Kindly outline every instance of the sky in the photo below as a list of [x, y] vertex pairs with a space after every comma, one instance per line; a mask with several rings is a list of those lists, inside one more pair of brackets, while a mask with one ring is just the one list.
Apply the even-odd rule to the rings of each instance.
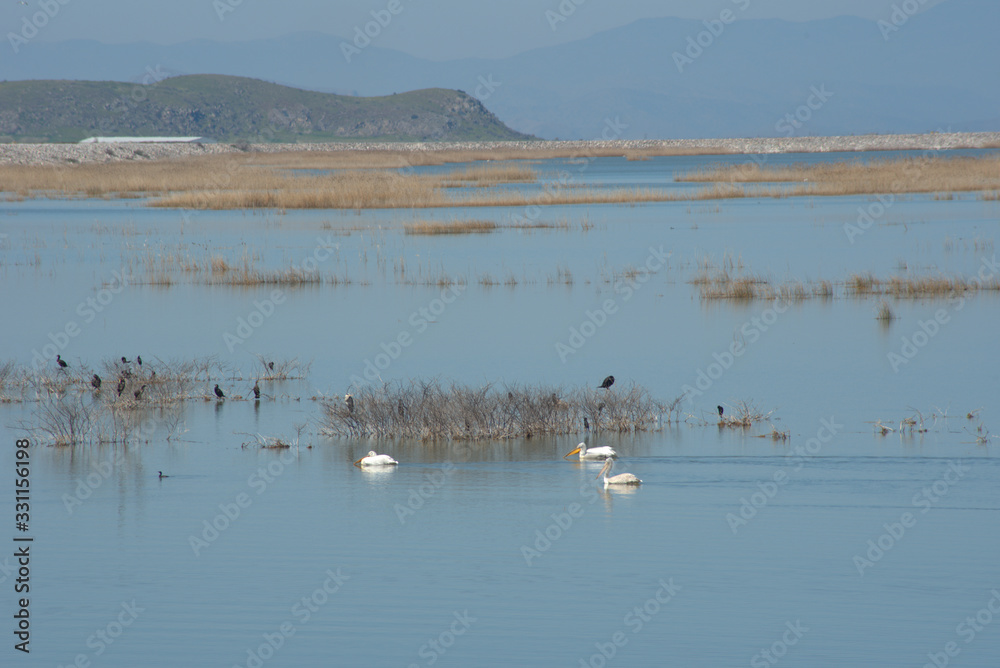
[[[491, 0], [483, 3], [472, 0], [363, 0], [343, 2], [324, 0], [289, 0], [277, 3], [260, 0], [174, 0], [148, 3], [129, 0], [0, 0], [0, 23], [4, 35], [22, 30], [23, 23], [48, 8], [49, 15], [36, 20], [39, 41], [91, 39], [107, 43], [148, 42], [170, 44], [195, 39], [228, 41], [275, 37], [303, 31], [314, 31], [346, 37], [380, 17], [385, 26], [378, 26], [378, 45], [436, 61], [468, 57], [501, 58], [534, 48], [572, 41], [643, 18], [671, 16], [705, 20], [718, 18], [723, 9], [738, 10], [742, 18], [772, 18], [802, 21], [846, 15], [873, 20], [889, 17], [893, 7], [904, 0]], [[947, 0], [919, 0], [925, 9]]]

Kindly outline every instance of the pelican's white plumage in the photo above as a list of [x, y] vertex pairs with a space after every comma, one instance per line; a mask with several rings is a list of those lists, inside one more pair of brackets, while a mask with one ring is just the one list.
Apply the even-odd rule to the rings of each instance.
[[578, 453], [581, 460], [598, 460], [617, 457], [617, 453], [609, 446], [602, 446], [588, 449], [586, 443], [582, 442], [572, 451], [563, 457], [566, 458]]
[[388, 455], [382, 454], [378, 454], [374, 451], [370, 451], [367, 455], [354, 462], [356, 466], [364, 467], [369, 466], [386, 466], [399, 464], [398, 462]]
[[641, 484], [641, 480], [631, 473], [624, 473], [608, 477], [607, 474], [611, 472], [614, 463], [614, 459], [608, 458], [597, 477], [600, 478], [603, 476], [604, 486], [607, 487], [611, 485], [636, 485]]

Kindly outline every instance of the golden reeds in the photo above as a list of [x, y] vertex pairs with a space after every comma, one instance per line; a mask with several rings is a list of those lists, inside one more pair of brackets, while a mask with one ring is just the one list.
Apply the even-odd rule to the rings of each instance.
[[[784, 191], [783, 196], [801, 196], [805, 195], [832, 196], [856, 194], [903, 193], [931, 192], [942, 193], [938, 198], [947, 199], [946, 193], [969, 191], [992, 191], [1000, 187], [1000, 156], [991, 155], [983, 157], [938, 157], [891, 159], [863, 162], [856, 160], [807, 165], [802, 164], [772, 167], [751, 163], [711, 166], [675, 177], [678, 182], [713, 182], [726, 184], [745, 183], [774, 183], [807, 184], [793, 186]], [[750, 191], [747, 196], [756, 196]]]
[[419, 221], [404, 225], [404, 232], [408, 235], [444, 235], [467, 234], [478, 234], [494, 232], [499, 228], [494, 221], [469, 219], [471, 220], [458, 220], [446, 222], [436, 221]]

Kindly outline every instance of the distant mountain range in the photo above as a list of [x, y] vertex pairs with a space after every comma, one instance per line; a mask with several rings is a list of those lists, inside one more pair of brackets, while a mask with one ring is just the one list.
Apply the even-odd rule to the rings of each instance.
[[426, 88], [456, 88], [477, 97], [510, 128], [544, 138], [669, 138], [812, 135], [1000, 130], [1000, 43], [995, 34], [1000, 22], [1000, 3], [993, 0], [950, 0], [911, 17], [903, 8], [920, 3], [900, 3], [879, 22], [846, 17], [800, 23], [745, 19], [739, 15], [744, 2], [721, 3], [718, 17], [705, 21], [667, 18], [642, 20], [574, 42], [533, 50], [500, 60], [472, 59], [432, 62], [378, 46], [377, 40], [345, 58], [343, 47], [353, 38], [310, 33], [236, 43], [199, 40], [166, 46], [147, 43], [107, 45], [91, 41], [31, 42], [0, 63], [0, 79], [158, 80], [168, 75], [208, 72], [252, 77], [313, 90], [369, 96]]
[[223, 141], [270, 142], [362, 140], [429, 141], [520, 140], [529, 138], [506, 127], [475, 98], [455, 90], [429, 89], [381, 97], [352, 97], [302, 90], [248, 78], [222, 75], [190, 75], [165, 79], [150, 85], [85, 81], [21, 81], [0, 83], [0, 139], [23, 141], [78, 141], [89, 136], [200, 136]]

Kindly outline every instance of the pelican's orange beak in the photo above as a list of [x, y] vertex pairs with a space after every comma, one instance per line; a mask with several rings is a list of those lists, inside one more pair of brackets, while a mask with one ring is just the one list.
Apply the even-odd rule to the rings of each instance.
[[564, 456], [564, 459], [569, 457], [580, 452], [582, 450], [578, 447]]
[[359, 466], [360, 462], [368, 456], [366, 455], [354, 462], [355, 467], [356, 466]]

